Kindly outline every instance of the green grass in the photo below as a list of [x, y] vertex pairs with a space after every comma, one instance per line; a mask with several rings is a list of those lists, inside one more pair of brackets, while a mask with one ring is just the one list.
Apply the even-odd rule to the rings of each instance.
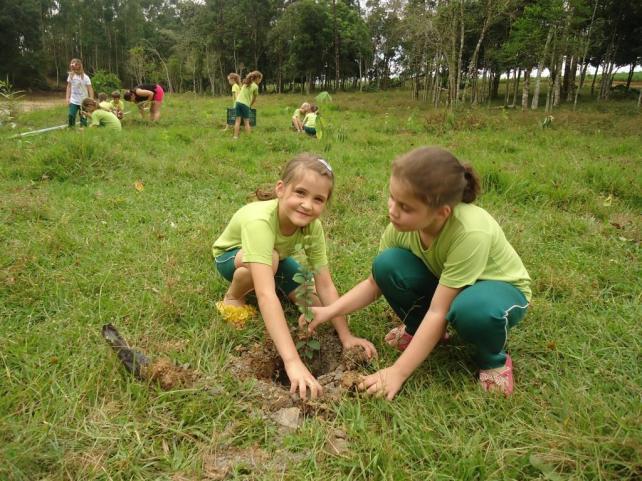
[[[321, 142], [288, 131], [290, 114], [305, 98], [298, 96], [261, 96], [258, 105], [258, 129], [236, 141], [221, 131], [228, 100], [169, 95], [159, 125], [146, 125], [130, 114], [121, 136], [99, 131], [58, 131], [21, 140], [3, 140], [0, 149], [0, 439], [0, 480], [184, 480], [212, 479], [211, 455], [229, 449], [261, 448], [282, 468], [237, 466], [230, 479], [389, 480], [633, 480], [642, 477], [640, 329], [642, 168], [642, 124], [634, 102], [593, 104], [575, 111], [557, 110], [551, 129], [540, 129], [543, 111], [464, 110], [451, 117], [410, 100], [408, 93], [340, 94], [320, 110], [329, 129]], [[394, 402], [350, 396], [337, 405], [334, 419], [308, 418], [298, 432], [283, 435], [262, 412], [250, 383], [233, 378], [226, 366], [235, 345], [251, 343], [262, 335], [256, 329], [240, 333], [222, 324], [214, 306], [227, 287], [212, 267], [210, 244], [255, 187], [273, 184], [282, 165], [298, 151], [323, 151], [335, 169], [338, 180], [334, 198], [323, 218], [335, 284], [342, 293], [367, 274], [386, 220], [386, 183], [392, 158], [423, 143], [441, 145], [476, 166], [487, 191], [478, 202], [497, 218], [533, 277], [534, 303], [524, 322], [511, 332], [509, 348], [515, 361], [516, 393], [509, 400], [479, 392], [467, 348], [456, 339], [451, 346], [439, 347], [406, 384]], [[198, 369], [221, 389], [216, 397], [193, 388], [164, 392], [128, 377], [100, 335], [101, 325], [113, 321], [129, 341], [151, 355], [164, 355]], [[384, 366], [396, 357], [381, 341], [388, 328], [384, 301], [350, 317], [353, 331], [376, 342]], [[38, 128], [64, 123], [66, 115], [63, 108], [26, 114], [19, 119], [23, 127]], [[323, 454], [325, 439], [336, 427], [346, 431], [350, 450], [341, 458]], [[145, 183], [143, 192], [133, 188], [137, 179]]]

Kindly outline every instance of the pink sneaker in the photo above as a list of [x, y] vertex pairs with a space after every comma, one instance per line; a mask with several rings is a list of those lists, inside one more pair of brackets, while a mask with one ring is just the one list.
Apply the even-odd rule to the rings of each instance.
[[[387, 343], [391, 346], [396, 348], [401, 351], [404, 351], [408, 346], [410, 342], [413, 338], [413, 335], [411, 335], [405, 331], [405, 325], [401, 325], [392, 329], [384, 338]], [[450, 336], [448, 332], [444, 332], [444, 334], [438, 343], [445, 344], [450, 341]]]
[[388, 334], [384, 338], [388, 345], [397, 349], [403, 352], [408, 346], [413, 337], [405, 331], [405, 325], [400, 325], [390, 330]]
[[511, 395], [514, 387], [512, 358], [507, 354], [505, 366], [500, 370], [480, 370], [479, 379], [482, 389], [486, 391], [494, 391], [501, 392], [507, 397]]

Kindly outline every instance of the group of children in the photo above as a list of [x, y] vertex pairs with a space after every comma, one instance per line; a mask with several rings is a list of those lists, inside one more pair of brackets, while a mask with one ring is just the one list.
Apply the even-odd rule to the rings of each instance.
[[251, 133], [251, 127], [250, 120], [252, 109], [258, 96], [259, 91], [258, 86], [261, 83], [263, 76], [260, 71], [251, 71], [242, 81], [239, 75], [235, 73], [231, 73], [227, 75], [228, 82], [232, 88], [232, 99], [235, 116], [234, 131], [234, 139], [239, 139], [241, 120], [243, 122], [246, 133]]
[[531, 297], [530, 278], [519, 256], [507, 240], [501, 228], [489, 213], [472, 203], [480, 192], [479, 178], [471, 166], [462, 163], [448, 151], [435, 147], [421, 147], [401, 156], [393, 161], [387, 204], [389, 223], [379, 241], [379, 250], [368, 277], [340, 298], [331, 276], [320, 217], [333, 194], [336, 174], [328, 161], [318, 155], [303, 153], [288, 162], [275, 186], [272, 200], [253, 202], [238, 210], [212, 247], [216, 270], [231, 283], [217, 307], [222, 317], [231, 321], [255, 310], [245, 302], [247, 294], [254, 290], [268, 334], [273, 340], [291, 383], [291, 392], [314, 398], [322, 393], [322, 387], [301, 360], [287, 324], [276, 289], [296, 303], [296, 275], [300, 267], [293, 257], [297, 245], [308, 244], [305, 254], [314, 274], [313, 319], [298, 320], [312, 333], [320, 323], [331, 321], [344, 348], [361, 345], [369, 359], [378, 354], [372, 342], [351, 334], [345, 315], [369, 305], [382, 295], [402, 322], [385, 336], [385, 343], [402, 352], [395, 363], [363, 379], [358, 388], [392, 400], [405, 381], [440, 343], [447, 339], [446, 329], [448, 325], [468, 344], [474, 347], [479, 383], [483, 389], [510, 395], [513, 391], [513, 364], [505, 349], [509, 329], [524, 317]]
[[[70, 69], [67, 80], [66, 99], [68, 106], [68, 127], [74, 127], [78, 114], [80, 118], [80, 124], [84, 127], [88, 126], [88, 116], [91, 120], [90, 127], [104, 127], [110, 130], [122, 130], [121, 121], [125, 112], [124, 103], [121, 99], [121, 92], [117, 90], [111, 93], [112, 100], [108, 102], [108, 94], [99, 92], [97, 100], [93, 98], [94, 94], [90, 78], [84, 71], [82, 62], [75, 58], [70, 61]], [[127, 91], [124, 95], [125, 100], [136, 103], [142, 117], [145, 118], [145, 107], [149, 106], [151, 121], [157, 121], [160, 117], [160, 109], [164, 94], [163, 88], [157, 84], [141, 84], [132, 89]]]
[[299, 133], [305, 132], [307, 134], [311, 136], [316, 136], [317, 132], [317, 117], [319, 114], [319, 110], [317, 105], [306, 102], [304, 102], [301, 106], [294, 111], [291, 121], [293, 128]]

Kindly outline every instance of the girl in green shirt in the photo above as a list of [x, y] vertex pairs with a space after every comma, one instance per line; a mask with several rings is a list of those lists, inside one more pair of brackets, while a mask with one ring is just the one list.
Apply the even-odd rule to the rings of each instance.
[[[313, 298], [316, 305], [327, 305], [337, 300], [339, 296], [331, 277], [326, 256], [324, 234], [319, 218], [332, 194], [335, 176], [327, 161], [314, 154], [302, 153], [288, 163], [275, 187], [275, 199], [250, 203], [237, 211], [212, 247], [217, 271], [231, 283], [223, 300], [216, 305], [224, 319], [232, 322], [249, 310], [244, 297], [253, 290], [268, 332], [283, 360], [285, 369], [291, 383], [291, 392], [298, 392], [304, 400], [308, 389], [313, 399], [322, 393], [322, 387], [302, 362], [290, 333], [276, 289], [283, 291], [292, 301], [296, 302], [294, 275], [299, 271], [299, 263], [292, 257], [297, 244], [309, 244], [305, 254], [314, 274], [316, 294]], [[377, 354], [374, 346], [367, 340], [356, 337], [350, 332], [345, 317], [337, 315], [332, 321], [344, 348], [362, 346], [369, 357]]]
[[381, 238], [379, 252], [373, 263], [371, 275], [334, 303], [325, 307], [312, 308], [316, 318], [308, 327], [311, 332], [321, 323], [340, 315], [344, 315], [366, 306], [382, 294], [404, 324], [391, 330], [384, 340], [403, 352], [393, 365], [364, 378], [359, 388], [392, 399], [405, 381], [446, 335], [446, 327], [449, 323], [463, 340], [475, 347], [475, 360], [480, 370], [479, 379], [482, 388], [510, 395], [513, 390], [512, 360], [504, 349], [509, 329], [524, 317], [531, 296], [529, 276], [518, 255], [508, 242], [496, 221], [483, 209], [472, 204], [480, 190], [479, 179], [471, 166], [461, 164], [450, 152], [434, 147], [422, 147], [397, 158], [393, 164], [389, 187], [388, 212], [390, 223]]
[[258, 71], [251, 71], [245, 78], [235, 102], [236, 118], [234, 128], [234, 138], [237, 139], [239, 135], [241, 120], [243, 120], [246, 132], [251, 133], [250, 118], [251, 110], [258, 96], [258, 86], [261, 82], [263, 77], [262, 73]]

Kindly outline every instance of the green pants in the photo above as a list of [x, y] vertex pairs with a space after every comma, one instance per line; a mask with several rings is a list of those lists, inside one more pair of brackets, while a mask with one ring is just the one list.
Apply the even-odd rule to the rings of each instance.
[[76, 115], [80, 113], [80, 125], [86, 127], [88, 123], [86, 117], [81, 112], [81, 106], [69, 102], [68, 111], [68, 124], [70, 128], [75, 126]]
[[[487, 280], [481, 280], [463, 289], [455, 298], [446, 317], [447, 321], [464, 340], [476, 348], [475, 359], [480, 369], [487, 369], [504, 366], [506, 360], [505, 345], [509, 328], [517, 324], [525, 315], [528, 305], [526, 298], [520, 290], [507, 282]], [[406, 249], [397, 248], [383, 250], [375, 259], [372, 268], [373, 278], [391, 307], [404, 323], [409, 334], [414, 335], [428, 310], [439, 281], [429, 270], [422, 260]]]

